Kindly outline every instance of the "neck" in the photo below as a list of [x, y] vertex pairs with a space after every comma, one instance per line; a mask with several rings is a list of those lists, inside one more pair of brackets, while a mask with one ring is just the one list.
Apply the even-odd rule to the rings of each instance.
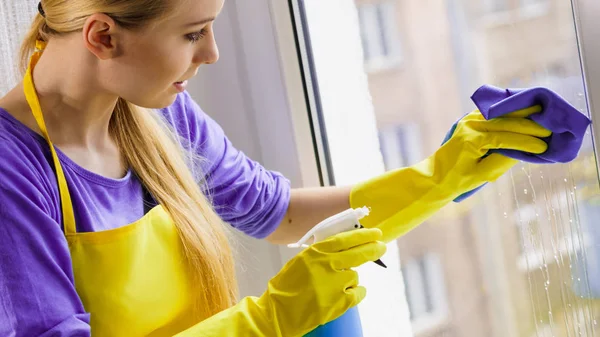
[[118, 97], [101, 89], [97, 84], [94, 74], [96, 67], [95, 60], [86, 51], [76, 45], [64, 46], [70, 42], [57, 39], [48, 44], [34, 70], [33, 78], [48, 129], [55, 144], [89, 148], [102, 148], [111, 142], [109, 132], [109, 123]]

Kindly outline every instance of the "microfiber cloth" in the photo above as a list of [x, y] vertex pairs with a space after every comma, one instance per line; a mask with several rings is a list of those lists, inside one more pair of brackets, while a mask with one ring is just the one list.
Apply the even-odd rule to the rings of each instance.
[[[583, 114], [556, 93], [546, 88], [538, 87], [527, 89], [501, 89], [487, 84], [475, 91], [471, 98], [486, 120], [502, 116], [511, 112], [527, 108], [536, 105], [542, 106], [542, 111], [527, 117], [553, 132], [551, 136], [543, 139], [548, 145], [547, 151], [541, 154], [533, 154], [520, 151], [499, 149], [489, 151], [489, 153], [497, 152], [512, 158], [528, 162], [541, 164], [556, 163], [567, 163], [576, 158], [580, 149], [586, 131], [591, 122], [589, 118]], [[459, 202], [467, 198], [480, 189], [483, 185], [477, 189], [464, 193], [453, 201]], [[449, 140], [457, 126], [458, 120], [446, 136], [443, 143]]]

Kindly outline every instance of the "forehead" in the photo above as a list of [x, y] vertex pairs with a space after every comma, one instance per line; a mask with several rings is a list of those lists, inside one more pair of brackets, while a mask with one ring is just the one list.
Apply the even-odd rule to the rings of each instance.
[[163, 23], [167, 25], [176, 26], [180, 26], [199, 21], [212, 17], [214, 18], [218, 16], [222, 9], [225, 0], [166, 0], [173, 2], [173, 7], [167, 18]]

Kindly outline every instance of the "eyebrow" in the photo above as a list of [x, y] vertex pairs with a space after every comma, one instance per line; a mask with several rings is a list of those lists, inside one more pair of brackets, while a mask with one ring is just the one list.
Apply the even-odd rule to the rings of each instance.
[[186, 26], [188, 27], [193, 26], [204, 24], [215, 20], [215, 17], [210, 17], [199, 21], [190, 23], [185, 25]]

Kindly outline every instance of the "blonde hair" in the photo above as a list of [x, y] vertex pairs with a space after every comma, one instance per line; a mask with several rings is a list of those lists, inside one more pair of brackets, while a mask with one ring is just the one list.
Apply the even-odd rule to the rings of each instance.
[[[192, 285], [198, 292], [196, 309], [200, 318], [209, 317], [233, 305], [237, 299], [237, 287], [232, 250], [228, 238], [227, 229], [200, 188], [190, 169], [187, 153], [157, 111], [141, 108], [119, 98], [110, 121], [110, 132], [114, 136], [125, 159], [157, 202], [164, 207], [176, 224], [193, 281]], [[162, 18], [169, 9], [166, 0], [43, 0], [44, 18], [38, 13], [21, 47], [21, 67], [26, 68], [27, 61], [34, 49], [36, 40], [48, 41], [52, 36], [81, 30], [86, 19], [93, 13], [104, 13], [112, 17], [119, 25], [128, 29], [136, 29]]]

